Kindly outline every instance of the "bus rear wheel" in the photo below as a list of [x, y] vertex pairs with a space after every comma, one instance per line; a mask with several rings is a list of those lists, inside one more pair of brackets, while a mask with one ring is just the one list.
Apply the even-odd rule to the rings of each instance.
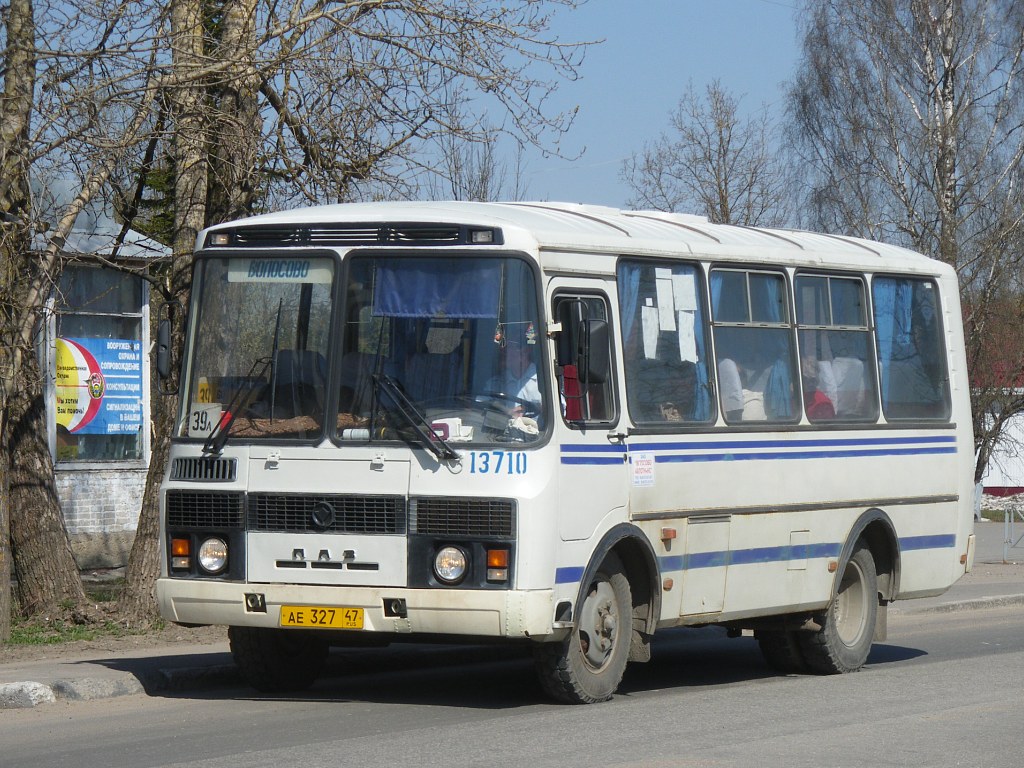
[[230, 649], [243, 677], [247, 683], [257, 690], [266, 693], [277, 693], [303, 690], [311, 686], [323, 670], [329, 650], [329, 645], [325, 638], [308, 632], [279, 629], [231, 626], [228, 631]]
[[821, 629], [811, 633], [800, 633], [800, 645], [804, 660], [812, 670], [826, 675], [858, 671], [866, 662], [874, 637], [878, 608], [878, 592], [876, 567], [869, 549], [859, 542], [844, 569], [836, 592], [829, 606], [824, 613], [816, 617]]
[[609, 554], [591, 580], [577, 614], [575, 626], [568, 638], [560, 642], [542, 644], [535, 649], [535, 663], [539, 679], [545, 692], [554, 699], [568, 703], [596, 703], [610, 699], [621, 681], [628, 659], [632, 630], [632, 601], [629, 583], [620, 560], [613, 554]]

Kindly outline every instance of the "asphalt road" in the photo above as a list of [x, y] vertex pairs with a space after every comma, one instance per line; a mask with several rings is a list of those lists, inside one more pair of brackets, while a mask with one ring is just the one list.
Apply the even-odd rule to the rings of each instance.
[[1024, 666], [1024, 609], [1020, 605], [945, 613], [904, 614], [890, 624], [889, 641], [876, 645], [866, 669], [856, 674], [831, 677], [771, 675], [752, 638], [727, 639], [720, 630], [681, 630], [657, 635], [654, 658], [648, 665], [632, 665], [617, 696], [606, 704], [578, 707], [550, 704], [543, 698], [527, 657], [506, 649], [390, 654], [386, 651], [350, 652], [335, 658], [339, 675], [319, 682], [306, 696], [283, 699], [254, 696], [248, 688], [216, 686], [206, 690], [79, 702], [60, 701], [40, 708], [0, 711], [0, 767], [5, 768], [129, 768], [226, 768], [374, 766], [666, 766], [968, 766], [980, 768], [1018, 767], [1024, 693], [1019, 672]]

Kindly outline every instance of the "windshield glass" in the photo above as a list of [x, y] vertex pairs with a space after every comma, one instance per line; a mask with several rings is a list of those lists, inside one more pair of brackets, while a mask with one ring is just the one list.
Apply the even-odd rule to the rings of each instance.
[[327, 362], [334, 262], [329, 258], [292, 257], [264, 258], [203, 259], [197, 263], [193, 301], [197, 302], [185, 403], [188, 407], [178, 435], [208, 438], [220, 422], [226, 424], [230, 413], [229, 437], [307, 439], [322, 435], [326, 400]]
[[[383, 258], [357, 257], [352, 260], [349, 273], [342, 344], [338, 425], [341, 440], [363, 440], [406, 436], [420, 415], [429, 432], [450, 443], [485, 442], [533, 442], [544, 429], [546, 386], [540, 376], [542, 331], [534, 276], [526, 261], [508, 258]], [[398, 399], [406, 399], [414, 407], [403, 414]]]

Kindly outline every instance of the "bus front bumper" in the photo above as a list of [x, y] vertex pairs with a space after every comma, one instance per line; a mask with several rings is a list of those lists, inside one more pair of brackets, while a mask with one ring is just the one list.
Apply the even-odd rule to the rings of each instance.
[[[391, 634], [433, 634], [509, 638], [555, 639], [568, 630], [552, 628], [554, 601], [552, 591], [479, 590], [382, 588], [240, 583], [164, 577], [157, 580], [156, 591], [160, 613], [165, 619], [179, 624], [245, 626], [275, 628], [281, 626], [281, 605], [363, 609], [363, 626], [361, 632]], [[397, 601], [404, 601], [404, 615], [387, 615]]]

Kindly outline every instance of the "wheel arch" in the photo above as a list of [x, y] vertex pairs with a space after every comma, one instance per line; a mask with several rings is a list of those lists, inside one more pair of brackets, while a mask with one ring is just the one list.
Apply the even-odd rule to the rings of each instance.
[[839, 557], [839, 564], [833, 586], [833, 596], [838, 586], [843, 570], [853, 553], [858, 541], [864, 541], [874, 559], [878, 581], [878, 588], [882, 601], [894, 600], [899, 591], [900, 573], [901, 569], [899, 543], [891, 518], [882, 509], [870, 508], [860, 515], [850, 530]]
[[586, 589], [608, 554], [614, 552], [622, 563], [629, 581], [635, 618], [643, 619], [645, 634], [653, 634], [661, 609], [661, 595], [658, 585], [659, 572], [656, 555], [648, 539], [639, 528], [628, 523], [620, 523], [607, 531], [594, 549], [582, 577], [572, 614], [574, 621], [583, 602]]

